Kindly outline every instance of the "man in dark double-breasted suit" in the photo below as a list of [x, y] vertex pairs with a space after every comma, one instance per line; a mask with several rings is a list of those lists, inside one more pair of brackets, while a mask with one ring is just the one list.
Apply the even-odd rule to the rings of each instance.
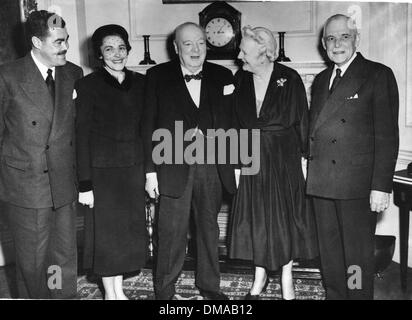
[[81, 68], [65, 60], [68, 47], [68, 37], [64, 20], [50, 12], [44, 11], [35, 11], [27, 19], [27, 32], [33, 49], [23, 58], [0, 67], [0, 199], [5, 202], [16, 251], [17, 284], [20, 298], [76, 298], [77, 286], [76, 219], [75, 202], [77, 195], [75, 181], [73, 128], [74, 130], [74, 82], [82, 76]]
[[398, 152], [398, 91], [396, 81], [390, 68], [378, 63], [367, 60], [355, 50], [359, 43], [359, 35], [353, 20], [343, 15], [336, 15], [329, 18], [325, 24], [322, 43], [334, 65], [320, 73], [316, 78], [312, 87], [312, 102], [310, 112], [310, 131], [309, 135], [310, 151], [307, 181], [307, 193], [313, 196], [320, 248], [322, 272], [328, 299], [373, 299], [374, 247], [374, 237], [376, 222], [376, 212], [384, 211], [388, 207], [392, 184], [392, 180]]
[[[157, 299], [171, 299], [175, 292], [174, 284], [182, 268], [185, 256], [189, 218], [189, 214], [192, 208], [196, 227], [197, 263], [196, 284], [203, 296], [209, 299], [228, 299], [219, 289], [220, 278], [218, 256], [218, 240], [219, 234], [217, 215], [220, 209], [222, 196], [222, 186], [232, 193], [235, 191], [235, 183], [234, 168], [229, 164], [203, 164], [183, 156], [183, 151], [192, 141], [183, 141], [183, 136], [178, 134], [179, 130], [184, 134], [191, 129], [195, 129], [188, 137], [203, 136], [206, 145], [208, 129], [230, 129], [233, 121], [232, 112], [232, 101], [233, 83], [232, 74], [228, 69], [204, 61], [206, 54], [206, 41], [204, 31], [195, 23], [185, 23], [176, 28], [174, 45], [179, 58], [152, 68], [147, 72], [146, 93], [146, 109], [143, 122], [146, 165], [146, 190], [152, 198], [160, 191], [160, 206], [158, 216], [158, 246], [155, 291]], [[152, 143], [152, 134], [158, 129], [165, 129], [172, 134], [172, 140], [164, 143], [171, 148], [166, 147], [164, 156], [172, 160], [168, 163], [159, 163], [155, 166], [156, 151]], [[208, 150], [204, 154], [206, 160]]]

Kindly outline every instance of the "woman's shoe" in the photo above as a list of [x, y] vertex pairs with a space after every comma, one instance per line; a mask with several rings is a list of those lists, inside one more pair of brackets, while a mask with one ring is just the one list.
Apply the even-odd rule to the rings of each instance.
[[250, 292], [250, 291], [245, 295], [244, 300], [260, 300], [260, 294], [261, 294], [267, 291], [266, 290], [268, 286], [270, 281], [269, 282], [269, 277], [267, 276], [265, 283], [261, 291], [261, 293], [256, 295], [252, 295]]
[[285, 301], [292, 300], [296, 300], [296, 293], [294, 287], [293, 288], [293, 298], [289, 299], [285, 299], [284, 296], [283, 287], [282, 290], [282, 300], [287, 300]]
[[251, 292], [249, 292], [245, 295], [244, 300], [259, 300], [259, 294], [257, 295], [253, 295], [249, 293]]

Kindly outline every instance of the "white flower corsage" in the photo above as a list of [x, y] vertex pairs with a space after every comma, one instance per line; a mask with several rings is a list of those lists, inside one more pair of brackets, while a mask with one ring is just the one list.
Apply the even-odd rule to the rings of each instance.
[[284, 78], [281, 78], [277, 80], [277, 86], [279, 87], [283, 87], [285, 82], [288, 80]]

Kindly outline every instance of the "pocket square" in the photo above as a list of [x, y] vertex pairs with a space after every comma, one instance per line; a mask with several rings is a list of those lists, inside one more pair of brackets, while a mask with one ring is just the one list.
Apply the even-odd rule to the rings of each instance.
[[348, 100], [357, 99], [359, 98], [357, 92], [355, 95], [347, 98]]
[[235, 88], [233, 84], [228, 84], [230, 85], [225, 85], [223, 89], [223, 93], [224, 95], [228, 95], [232, 94]]
[[74, 101], [77, 97], [77, 93], [75, 89], [74, 89], [72, 94], [72, 98]]

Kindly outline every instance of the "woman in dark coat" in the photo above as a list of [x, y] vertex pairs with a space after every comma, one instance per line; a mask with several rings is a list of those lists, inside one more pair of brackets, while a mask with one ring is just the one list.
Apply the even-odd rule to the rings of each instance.
[[79, 182], [79, 202], [93, 209], [93, 222], [89, 228], [86, 224], [86, 239], [93, 239], [91, 258], [93, 272], [101, 276], [105, 291], [105, 299], [127, 299], [122, 288], [124, 273], [138, 270], [145, 265], [147, 254], [147, 234], [145, 226], [145, 201], [143, 159], [143, 151], [140, 133], [140, 121], [143, 108], [144, 76], [126, 69], [125, 67], [130, 49], [127, 31], [119, 25], [106, 25], [97, 29], [92, 36], [94, 52], [103, 65], [100, 69], [78, 81], [76, 85], [77, 96], [76, 103], [77, 114], [76, 119], [77, 166]]
[[235, 77], [236, 116], [241, 129], [260, 129], [260, 171], [253, 175], [241, 175], [237, 195], [235, 196], [229, 233], [230, 249], [229, 254], [231, 258], [250, 260], [255, 264], [255, 277], [253, 285], [245, 299], [257, 299], [268, 283], [267, 271], [282, 269], [281, 282], [283, 299], [295, 299], [292, 274], [293, 259], [302, 258], [314, 258], [316, 254], [316, 236], [313, 218], [305, 204], [304, 186], [305, 182], [300, 161], [306, 150], [307, 128], [307, 114], [308, 108], [305, 89], [301, 79], [296, 71], [274, 61], [276, 57], [276, 42], [271, 32], [263, 27], [254, 28], [244, 27], [239, 57], [243, 62], [243, 70], [238, 71]]

